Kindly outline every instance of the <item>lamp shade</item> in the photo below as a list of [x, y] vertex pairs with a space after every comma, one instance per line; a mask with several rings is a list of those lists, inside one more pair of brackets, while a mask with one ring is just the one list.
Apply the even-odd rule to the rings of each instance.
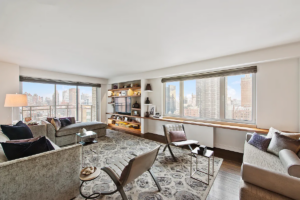
[[4, 107], [15, 107], [28, 106], [27, 95], [23, 94], [6, 94], [5, 102]]

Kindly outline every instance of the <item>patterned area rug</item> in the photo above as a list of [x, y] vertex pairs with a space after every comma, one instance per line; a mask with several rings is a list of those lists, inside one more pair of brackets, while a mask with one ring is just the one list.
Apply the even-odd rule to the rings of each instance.
[[[190, 151], [182, 148], [172, 147], [174, 153], [178, 160], [178, 162], [174, 162], [168, 150], [168, 148], [164, 153], [163, 150], [164, 144], [127, 134], [111, 130], [107, 130], [107, 135], [104, 137], [98, 138], [98, 143], [90, 145], [84, 146], [83, 153], [84, 166], [95, 166], [100, 168], [105, 166], [109, 167], [113, 163], [125, 156], [129, 157], [133, 154], [139, 155], [152, 149], [159, 145], [162, 145], [156, 161], [152, 169], [152, 171], [157, 178], [162, 188], [162, 192], [158, 192], [157, 188], [149, 173], [147, 171], [133, 182], [126, 185], [124, 190], [129, 200], [160, 200], [165, 199], [188, 200], [193, 200], [206, 199], [207, 196], [219, 170], [223, 160], [220, 158], [215, 157], [214, 162], [214, 177], [210, 176], [210, 185], [204, 184], [196, 180], [190, 178], [190, 166], [191, 158], [189, 155]], [[116, 187], [107, 174], [101, 170], [100, 176], [96, 179], [85, 184], [82, 192], [86, 195], [101, 191], [112, 191], [116, 189]], [[112, 195], [98, 197], [98, 199], [113, 200], [122, 200], [120, 195], [118, 192]], [[199, 157], [198, 162], [198, 167], [207, 171], [207, 159]], [[207, 175], [203, 173], [197, 173], [196, 176], [202, 180], [207, 181]], [[79, 195], [76, 199], [80, 200], [85, 199]], [[196, 161], [194, 158], [193, 160], [194, 164]]]

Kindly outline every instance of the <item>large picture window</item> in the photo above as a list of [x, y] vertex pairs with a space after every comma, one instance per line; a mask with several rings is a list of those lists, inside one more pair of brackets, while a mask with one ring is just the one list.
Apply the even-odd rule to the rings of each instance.
[[85, 86], [68, 85], [56, 84], [40, 83], [30, 82], [21, 82], [22, 86], [22, 93], [27, 95], [28, 99], [28, 106], [22, 108], [22, 118], [30, 117], [35, 121], [40, 121], [45, 119], [48, 117], [75, 117], [76, 120], [84, 122], [89, 121], [97, 121], [97, 87]]
[[185, 80], [172, 82], [164, 82], [164, 88], [165, 116], [171, 116], [183, 118], [197, 119], [211, 121], [226, 121], [250, 123], [255, 123], [255, 107], [255, 87], [253, 86], [255, 82], [255, 74], [243, 74], [239, 75], [227, 76], [219, 77], [205, 78], [189, 80]]

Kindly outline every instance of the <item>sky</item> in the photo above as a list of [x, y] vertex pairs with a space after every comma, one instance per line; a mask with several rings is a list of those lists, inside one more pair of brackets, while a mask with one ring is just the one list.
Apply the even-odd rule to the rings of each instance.
[[[54, 92], [54, 84], [33, 83], [27, 82], [23, 82], [23, 89], [22, 93], [26, 93], [25, 92], [32, 94], [36, 94], [39, 96], [52, 98], [52, 96]], [[76, 86], [64, 85], [57, 85], [57, 91], [58, 91], [61, 98], [62, 94], [62, 91], [67, 90], [70, 88], [76, 88]], [[80, 94], [84, 93], [87, 94], [91, 94], [92, 96], [92, 87], [88, 87], [80, 86], [78, 87], [80, 90]]]
[[[228, 97], [230, 97], [233, 99], [241, 100], [241, 78], [245, 76], [246, 75], [237, 75], [235, 76], [228, 76], [227, 79], [227, 91]], [[191, 96], [191, 94], [196, 94], [196, 80], [187, 80], [189, 81], [184, 81], [184, 96]], [[179, 98], [179, 82], [168, 82], [167, 81], [166, 86], [171, 85], [175, 85], [176, 87], [176, 96], [178, 100]]]

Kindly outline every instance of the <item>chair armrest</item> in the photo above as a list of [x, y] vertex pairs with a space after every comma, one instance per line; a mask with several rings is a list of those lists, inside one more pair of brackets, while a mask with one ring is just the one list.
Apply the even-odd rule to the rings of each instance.
[[56, 132], [55, 128], [52, 124], [47, 121], [43, 120], [41, 120], [41, 123], [46, 126], [46, 134], [49, 139], [56, 144], [55, 136]]
[[300, 199], [299, 195], [300, 187], [300, 179], [284, 174], [283, 174], [257, 167], [248, 163], [244, 163], [243, 162], [241, 174], [242, 172], [242, 178], [244, 181], [260, 187], [271, 191], [282, 195], [293, 199]]
[[33, 126], [28, 126], [30, 129], [34, 137], [45, 136], [47, 136], [46, 132], [47, 134], [46, 126], [44, 125], [31, 125]]
[[252, 133], [248, 133], [247, 131], [246, 138], [247, 143], [248, 142], [252, 136], [254, 134]]
[[292, 151], [287, 149], [284, 149], [279, 152], [279, 156], [280, 160], [285, 168], [289, 175], [294, 176], [300, 178], [300, 160], [298, 156]]

